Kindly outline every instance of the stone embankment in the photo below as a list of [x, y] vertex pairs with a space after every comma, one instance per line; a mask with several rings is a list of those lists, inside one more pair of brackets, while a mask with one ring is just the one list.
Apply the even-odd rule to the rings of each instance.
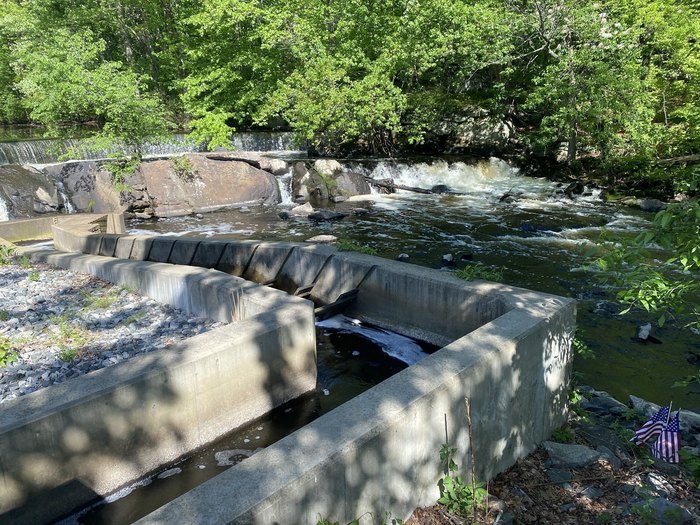
[[[667, 463], [650, 455], [648, 445], [634, 445], [629, 441], [633, 433], [660, 407], [631, 395], [628, 406], [604, 392], [583, 386], [577, 390], [584, 396], [573, 404], [568, 423], [557, 431], [534, 452], [494, 479], [489, 485], [489, 506], [479, 523], [506, 525], [514, 523], [592, 525], [609, 523], [623, 525], [697, 525], [700, 514], [700, 458], [697, 453], [700, 442], [700, 415], [685, 410], [681, 411], [681, 429], [682, 459], [680, 465]], [[406, 525], [422, 525], [465, 524], [473, 522], [450, 513], [440, 505], [416, 510]]]
[[0, 359], [4, 347], [7, 351], [8, 367], [0, 367], [0, 403], [96, 370], [113, 365], [137, 355], [166, 347], [170, 344], [217, 327], [223, 324], [206, 319], [198, 318], [94, 277], [39, 264], [30, 265], [16, 257], [11, 264], [0, 266]]

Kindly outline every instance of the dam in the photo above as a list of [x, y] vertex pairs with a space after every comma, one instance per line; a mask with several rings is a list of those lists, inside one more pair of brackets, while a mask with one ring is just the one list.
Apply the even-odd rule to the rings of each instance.
[[[485, 281], [467, 282], [441, 272], [368, 255], [340, 252], [330, 247], [299, 243], [213, 240], [160, 236], [123, 236], [114, 216], [94, 223], [75, 218], [49, 225], [55, 242], [52, 250], [25, 249], [31, 259], [98, 276], [189, 312], [230, 323], [225, 326], [190, 339], [168, 354], [158, 351], [28, 395], [4, 405], [0, 427], [1, 478], [5, 490], [0, 498], [0, 516], [21, 524], [53, 520], [95, 497], [110, 493], [160, 466], [314, 388], [316, 377], [314, 321], [339, 312], [441, 349], [143, 518], [139, 523], [314, 523], [319, 515], [346, 522], [366, 513], [406, 517], [417, 506], [433, 503], [439, 495], [437, 483], [442, 474], [436, 454], [445, 441], [458, 449], [456, 460], [467, 471], [473, 449], [478, 479], [489, 479], [532, 450], [565, 420], [575, 314], [574, 300]], [[473, 439], [471, 443], [466, 428], [465, 397], [472, 405]]]

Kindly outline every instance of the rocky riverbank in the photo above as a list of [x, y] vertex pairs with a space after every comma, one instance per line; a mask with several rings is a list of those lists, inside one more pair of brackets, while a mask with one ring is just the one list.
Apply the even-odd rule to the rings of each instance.
[[30, 264], [28, 260], [16, 257], [0, 268], [0, 403], [102, 368], [113, 365], [137, 355], [166, 347], [175, 342], [222, 325], [211, 320], [195, 317], [91, 276], [59, 269], [41, 264]]
[[[499, 524], [554, 524], [685, 525], [698, 524], [700, 515], [700, 415], [687, 411], [681, 411], [681, 464], [670, 464], [651, 456], [648, 445], [635, 446], [629, 440], [633, 434], [659, 407], [633, 396], [627, 406], [606, 393], [587, 387], [579, 387], [581, 398], [573, 404], [568, 423], [553, 433], [552, 437], [534, 452], [497, 477], [488, 485], [489, 501], [488, 509], [480, 511], [476, 523]], [[471, 518], [449, 512], [441, 505], [417, 510], [405, 525], [454, 525], [475, 523]]]

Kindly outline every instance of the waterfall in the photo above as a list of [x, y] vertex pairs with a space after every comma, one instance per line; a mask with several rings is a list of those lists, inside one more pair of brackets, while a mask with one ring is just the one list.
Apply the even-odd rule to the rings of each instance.
[[0, 222], [10, 220], [9, 211], [9, 210], [5, 201], [1, 196], [0, 199]]
[[241, 132], [233, 135], [231, 141], [231, 146], [237, 150], [242, 151], [297, 151], [302, 149], [294, 143], [294, 134], [291, 132]]
[[294, 204], [292, 192], [292, 181], [293, 169], [289, 168], [291, 169], [286, 174], [276, 177], [279, 189], [281, 200], [280, 204], [285, 205], [290, 205]]
[[56, 180], [55, 184], [57, 191], [61, 197], [64, 204], [64, 207], [67, 214], [72, 214], [77, 212], [74, 206], [71, 202], [69, 197], [65, 189], [65, 187], [62, 181]]
[[[128, 152], [126, 147], [121, 148], [117, 147], [108, 150], [94, 151], [86, 151], [83, 139], [58, 140], [54, 139], [41, 139], [20, 141], [0, 142], [0, 165], [7, 164], [44, 164], [58, 161], [61, 157], [66, 155], [69, 150], [75, 152], [80, 159], [99, 159], [106, 158], [118, 151]], [[293, 133], [289, 132], [246, 132], [234, 134], [231, 139], [231, 148], [242, 151], [295, 151], [300, 149], [295, 145]], [[155, 142], [144, 145], [142, 153], [144, 157], [159, 156], [201, 151], [201, 147], [195, 144], [184, 134], [175, 134], [167, 140], [160, 142]]]

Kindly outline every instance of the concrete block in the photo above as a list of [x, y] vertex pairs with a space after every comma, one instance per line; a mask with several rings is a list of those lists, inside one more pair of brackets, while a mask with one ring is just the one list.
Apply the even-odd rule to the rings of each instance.
[[152, 245], [148, 257], [148, 261], [167, 263], [169, 259], [175, 243], [178, 239], [175, 237], [154, 237]]
[[483, 289], [477, 285], [457, 278], [452, 275], [413, 265], [394, 261], [384, 261], [371, 271], [360, 285], [356, 302], [348, 311], [348, 315], [360, 318], [380, 327], [442, 347], [493, 320], [512, 308], [508, 306], [500, 294], [494, 293], [494, 288]]
[[[170, 348], [135, 357], [127, 361], [5, 403], [0, 428], [0, 484], [0, 513], [11, 511], [12, 522], [18, 525], [51, 521], [79, 504], [86, 504], [97, 495], [104, 495], [158, 467], [210, 442], [225, 433], [314, 388], [316, 381], [313, 312], [311, 307], [297, 304], [283, 311], [271, 312], [256, 320], [227, 326], [196, 336]], [[77, 483], [84, 490], [71, 490], [58, 499], [62, 488]]]
[[133, 242], [133, 246], [129, 258], [135, 260], [139, 260], [143, 261], [148, 260], [149, 254], [153, 243], [154, 237], [146, 236], [135, 236]]
[[331, 256], [337, 252], [334, 248], [329, 246], [315, 245], [306, 246], [302, 245], [290, 252], [286, 261], [277, 275], [277, 280], [275, 283], [275, 287], [288, 293], [294, 293], [297, 288], [313, 284], [316, 280], [321, 270]]
[[194, 266], [209, 268], [215, 268], [220, 259], [227, 244], [225, 241], [203, 240], [201, 241], [197, 248], [190, 264]]
[[241, 277], [245, 271], [252, 256], [260, 242], [236, 241], [229, 241], [216, 267], [219, 270], [225, 273]]
[[118, 239], [116, 248], [115, 249], [114, 257], [122, 259], [130, 259], [132, 249], [134, 244], [134, 236], [123, 236]]
[[198, 239], [183, 238], [176, 241], [169, 258], [167, 262], [173, 264], [186, 265], [190, 265], [197, 248], [201, 241]]
[[[380, 517], [390, 509], [394, 517], [405, 519], [416, 507], [433, 504], [439, 495], [437, 481], [442, 475], [438, 453], [445, 440], [458, 449], [455, 459], [468, 482], [470, 470], [470, 448], [474, 448], [476, 477], [481, 481], [488, 480], [534, 449], [549, 433], [566, 419], [565, 402], [571, 356], [570, 346], [575, 324], [574, 301], [557, 298], [541, 307], [539, 302], [532, 302], [522, 309], [515, 308], [344, 404], [255, 455], [164, 506], [137, 522], [142, 525], [178, 522], [180, 516], [197, 516], [198, 524], [307, 524], [316, 522], [318, 515], [344, 523], [368, 513]], [[465, 396], [471, 403], [474, 440], [470, 444], [466, 421]]]
[[272, 242], [259, 243], [243, 275], [243, 278], [258, 283], [266, 283], [272, 281], [276, 278], [291, 252], [296, 249], [297, 245], [292, 243]]
[[102, 239], [99, 251], [99, 255], [104, 256], [110, 257], [114, 257], [115, 252], [118, 241], [121, 235], [113, 234], [103, 234]]
[[311, 292], [311, 299], [318, 304], [325, 304], [333, 302], [342, 294], [357, 287], [373, 268], [379, 264], [386, 264], [387, 260], [376, 257], [359, 254], [336, 253], [325, 263]]

